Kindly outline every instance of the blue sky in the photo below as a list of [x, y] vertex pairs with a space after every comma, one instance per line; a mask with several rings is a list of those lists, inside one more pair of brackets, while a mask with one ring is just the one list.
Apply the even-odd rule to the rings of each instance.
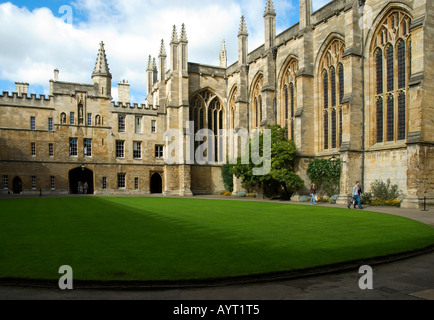
[[[167, 53], [173, 26], [179, 31], [183, 22], [186, 26], [189, 43], [189, 61], [217, 66], [222, 40], [226, 41], [229, 65], [237, 61], [237, 34], [241, 15], [245, 15], [249, 36], [249, 51], [253, 50], [264, 42], [263, 17], [266, 0], [163, 0], [81, 0], [65, 1], [61, 0], [33, 1], [16, 0], [7, 2], [0, 2], [0, 36], [2, 43], [0, 50], [0, 91], [15, 91], [15, 82], [26, 82], [30, 84], [29, 93], [49, 94], [49, 80], [53, 78], [53, 70], [57, 67], [60, 71], [59, 81], [90, 83], [100, 41], [104, 41], [108, 60], [113, 79], [112, 86], [114, 99], [117, 98], [117, 83], [123, 79], [128, 80], [131, 86], [131, 102], [143, 103], [146, 96], [146, 68], [149, 55], [157, 58], [162, 38], [164, 40]], [[277, 34], [298, 22], [299, 14], [298, 0], [275, 0]], [[313, 0], [314, 11], [329, 2], [330, 0]]]

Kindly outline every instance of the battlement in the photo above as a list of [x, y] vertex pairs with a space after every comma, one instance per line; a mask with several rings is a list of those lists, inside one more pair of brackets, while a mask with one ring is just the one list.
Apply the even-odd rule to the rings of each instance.
[[159, 108], [159, 106], [153, 106], [145, 104], [132, 103], [128, 103], [116, 102], [112, 101], [112, 106], [115, 108], [122, 108], [132, 110], [130, 109], [147, 110], [158, 110]]
[[16, 92], [11, 92], [3, 91], [0, 95], [0, 104], [13, 106], [36, 107], [52, 107], [52, 103], [53, 101], [52, 96], [46, 96], [42, 94], [38, 96], [35, 94], [20, 94]]

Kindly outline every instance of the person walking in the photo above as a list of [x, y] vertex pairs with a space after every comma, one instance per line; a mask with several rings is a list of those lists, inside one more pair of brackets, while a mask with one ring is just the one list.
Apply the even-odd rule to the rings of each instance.
[[316, 205], [316, 188], [315, 184], [312, 184], [310, 188], [310, 191], [309, 192], [311, 196], [310, 203], [310, 205]]
[[352, 196], [353, 197], [351, 201], [348, 205], [347, 207], [349, 210], [353, 200], [356, 201], [357, 201], [358, 207], [359, 209], [363, 209], [363, 207], [361, 205], [361, 201], [359, 191], [360, 190], [361, 192], [361, 188], [360, 183], [361, 182], [357, 181], [355, 186], [353, 187]]

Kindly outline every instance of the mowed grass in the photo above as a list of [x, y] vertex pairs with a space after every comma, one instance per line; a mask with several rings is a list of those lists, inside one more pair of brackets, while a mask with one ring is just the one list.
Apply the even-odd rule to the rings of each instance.
[[158, 198], [82, 198], [13, 199], [0, 200], [0, 278], [47, 279], [60, 279], [59, 266], [68, 265], [73, 268], [74, 280], [138, 280], [142, 281], [203, 279], [227, 277], [293, 270], [385, 255], [426, 247], [434, 243], [434, 229], [418, 222], [400, 217], [364, 211], [249, 201]]

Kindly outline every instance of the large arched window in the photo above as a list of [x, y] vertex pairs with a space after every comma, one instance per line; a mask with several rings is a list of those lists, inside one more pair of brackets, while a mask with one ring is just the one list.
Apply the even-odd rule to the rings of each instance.
[[294, 126], [295, 122], [296, 100], [296, 75], [298, 71], [298, 60], [292, 59], [287, 66], [284, 74], [282, 80], [282, 99], [280, 115], [280, 125], [287, 128], [287, 138], [291, 140], [295, 140], [295, 130]]
[[[210, 129], [215, 137], [204, 137], [204, 141], [208, 141], [209, 138], [213, 138], [213, 150], [208, 149], [209, 153], [206, 155], [209, 162], [223, 161], [220, 151], [222, 147], [220, 139], [221, 130], [224, 130], [224, 112], [222, 104], [219, 98], [215, 94], [208, 90], [205, 90], [195, 95], [191, 100], [189, 112], [189, 120], [194, 123], [195, 133], [202, 129]], [[195, 151], [203, 142], [199, 141], [195, 141]]]
[[405, 13], [398, 10], [394, 10], [385, 17], [374, 35], [372, 46], [372, 58], [374, 62], [374, 73], [376, 88], [374, 92], [375, 112], [373, 112], [376, 118], [373, 122], [376, 127], [373, 143], [391, 142], [401, 140], [405, 140], [407, 135], [407, 107], [406, 107], [411, 54], [409, 49], [410, 45], [410, 38], [409, 29], [411, 18]]
[[254, 83], [251, 96], [251, 127], [254, 128], [259, 128], [263, 119], [263, 114], [262, 93], [263, 81], [263, 77], [261, 74], [256, 80]]
[[342, 104], [344, 97], [344, 66], [342, 62], [342, 56], [345, 48], [343, 43], [340, 39], [335, 39], [328, 46], [324, 53], [320, 63], [320, 75], [322, 90], [321, 89], [322, 119], [322, 147], [324, 150], [340, 148], [342, 142], [342, 131], [343, 111]]

